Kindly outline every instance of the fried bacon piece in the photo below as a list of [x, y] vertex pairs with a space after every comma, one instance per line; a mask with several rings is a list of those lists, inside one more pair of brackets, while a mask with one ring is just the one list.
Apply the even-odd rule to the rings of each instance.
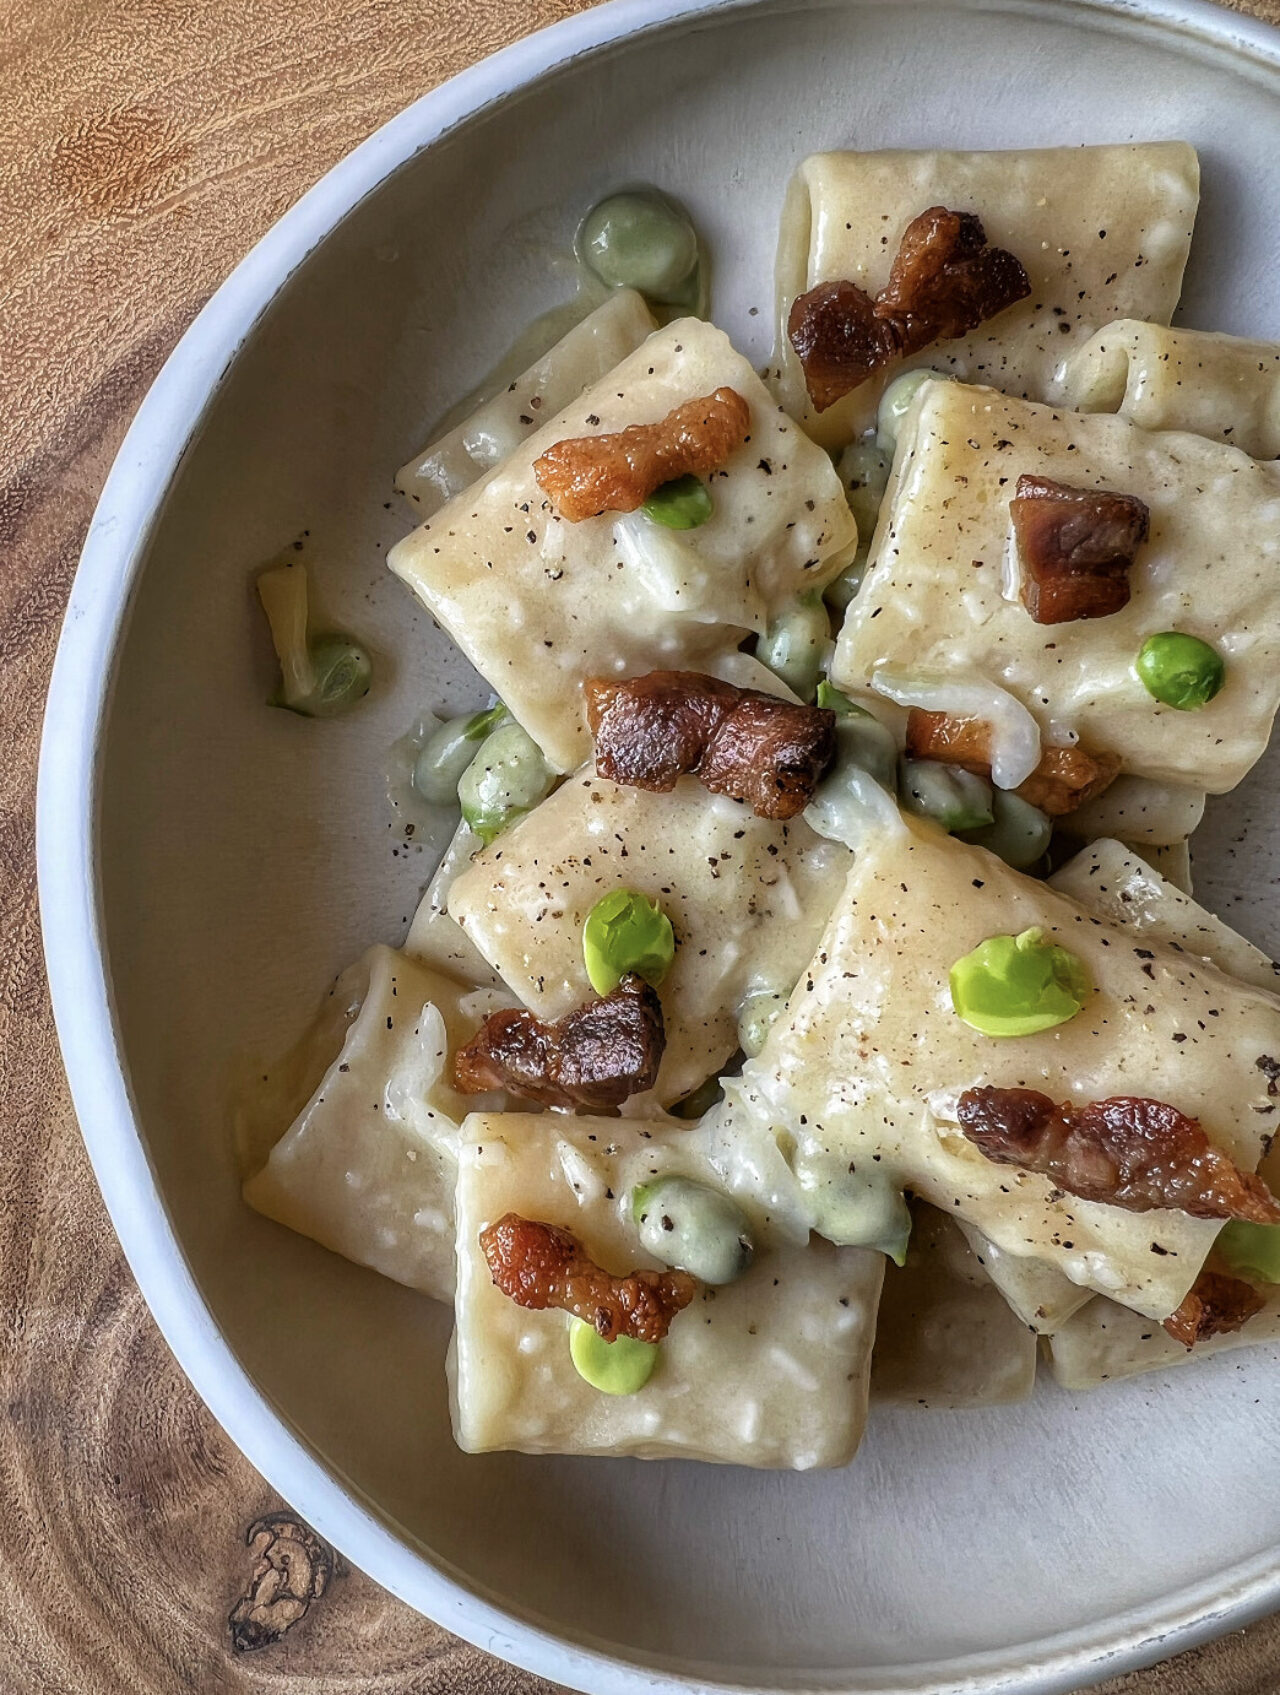
[[1034, 621], [1044, 625], [1109, 616], [1127, 605], [1130, 595], [1128, 572], [1149, 532], [1149, 509], [1140, 498], [1112, 491], [1084, 489], [1029, 475], [1021, 475], [1010, 508], [1017, 546], [1024, 568], [1021, 599]]
[[866, 381], [874, 372], [901, 355], [892, 324], [876, 315], [876, 303], [866, 292], [847, 280], [824, 282], [795, 298], [788, 317], [788, 336], [801, 363], [809, 396], [816, 411], [822, 412]]
[[632, 1095], [654, 1086], [665, 1047], [665, 1029], [661, 1005], [655, 990], [636, 975], [628, 975], [609, 995], [571, 1011], [557, 1022], [545, 1022], [529, 1011], [503, 1010], [490, 1015], [472, 1041], [458, 1051], [454, 1063], [454, 1084], [464, 1094], [501, 1090], [554, 1107], [580, 1106], [595, 1111], [617, 1106]]
[[1261, 1178], [1240, 1170], [1231, 1159], [1210, 1143], [1199, 1122], [1166, 1102], [1140, 1097], [1115, 1097], [1077, 1107], [1070, 1102], [1058, 1104], [1039, 1091], [984, 1086], [965, 1091], [959, 1098], [958, 1119], [963, 1133], [987, 1158], [1051, 1177], [1054, 1184], [1086, 1201], [1100, 1202], [1137, 1212], [1160, 1208], [1177, 1209], [1196, 1217], [1246, 1220], [1262, 1223], [1280, 1223], [1280, 1207]]
[[[1034, 772], [1016, 790], [1019, 795], [1051, 817], [1061, 817], [1073, 811], [1108, 787], [1120, 770], [1120, 761], [1111, 754], [1091, 754], [1078, 745], [1046, 748]], [[990, 779], [991, 772], [991, 727], [984, 719], [952, 717], [945, 713], [912, 708], [907, 719], [906, 748], [910, 757], [956, 764]]]
[[796, 298], [789, 314], [788, 335], [801, 363], [812, 404], [820, 413], [867, 380], [874, 372], [895, 359], [913, 355], [936, 341], [961, 337], [1030, 293], [1030, 283], [1022, 264], [1008, 251], [990, 246], [978, 216], [935, 206], [918, 215], [905, 231], [886, 286], [873, 298], [849, 281], [826, 281]]
[[1202, 1270], [1182, 1303], [1163, 1323], [1163, 1327], [1172, 1338], [1190, 1349], [1198, 1342], [1213, 1336], [1237, 1331], [1266, 1305], [1264, 1294], [1247, 1281], [1215, 1271]]
[[479, 1241], [496, 1287], [522, 1307], [538, 1310], [560, 1308], [589, 1323], [606, 1342], [624, 1336], [652, 1344], [663, 1340], [675, 1315], [690, 1303], [697, 1290], [697, 1283], [687, 1272], [638, 1270], [621, 1277], [606, 1272], [588, 1255], [571, 1231], [509, 1212], [480, 1233]]
[[707, 789], [748, 802], [760, 817], [783, 820], [796, 816], [808, 803], [835, 754], [835, 714], [829, 710], [796, 704], [694, 672], [658, 671], [622, 682], [590, 677], [584, 684], [588, 721], [596, 740], [597, 772], [612, 781], [657, 792], [669, 792], [682, 774], [695, 774]]
[[618, 432], [558, 441], [534, 462], [535, 479], [565, 519], [575, 523], [608, 512], [633, 512], [663, 484], [689, 474], [703, 476], [718, 468], [748, 438], [751, 418], [749, 404], [735, 389], [722, 386], [710, 395], [683, 403], [654, 424], [630, 426]]

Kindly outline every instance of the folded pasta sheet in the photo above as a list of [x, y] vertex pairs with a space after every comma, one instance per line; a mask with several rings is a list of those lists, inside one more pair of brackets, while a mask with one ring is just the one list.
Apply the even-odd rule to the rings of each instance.
[[447, 909], [448, 897], [454, 883], [467, 868], [482, 845], [481, 840], [465, 822], [460, 822], [415, 912], [404, 946], [404, 954], [419, 963], [443, 972], [461, 982], [474, 987], [502, 988], [502, 980], [486, 961]]
[[[683, 319], [656, 333], [611, 373], [528, 439], [496, 472], [455, 500], [391, 551], [388, 563], [418, 594], [557, 767], [569, 771], [591, 754], [580, 694], [584, 676], [631, 676], [656, 667], [698, 666], [735, 648], [800, 592], [821, 587], [841, 570], [856, 543], [856, 528], [830, 460], [787, 418], [722, 332], [699, 320]], [[536, 483], [534, 461], [557, 442], [660, 421], [673, 407], [731, 386], [750, 404], [750, 435], [710, 479], [715, 507], [709, 520], [689, 532], [667, 529], [639, 511], [568, 522]]]
[[1018, 1320], [1035, 1333], [1052, 1333], [1093, 1297], [1090, 1290], [1074, 1283], [1053, 1265], [1021, 1254], [1011, 1254], [995, 1245], [970, 1223], [958, 1218], [955, 1222], [980, 1266]]
[[1274, 994], [1280, 993], [1280, 968], [1259, 949], [1186, 894], [1156, 868], [1116, 840], [1098, 840], [1066, 863], [1050, 879], [1052, 886], [1099, 915], [1140, 934], [1157, 938], [1248, 986]]
[[[1119, 1095], [1155, 1098], [1201, 1120], [1210, 1139], [1244, 1169], [1255, 1169], [1272, 1125], [1266, 1066], [1280, 1051], [1280, 1008], [1271, 996], [1236, 982], [1153, 935], [1140, 940], [1042, 884], [1020, 875], [986, 852], [916, 825], [905, 839], [870, 840], [860, 852], [817, 953], [758, 1057], [743, 1068], [741, 1093], [794, 1142], [794, 1163], [875, 1159], [889, 1179], [972, 1225], [1004, 1252], [1038, 1258], [1073, 1281], [1160, 1318], [1179, 1306], [1212, 1245], [1219, 1223], [1166, 1209], [1138, 1213], [1066, 1194], [1047, 1177], [990, 1160], [965, 1138], [954, 1117], [957, 1095], [977, 1085], [1038, 1089], [1055, 1100], [1082, 1103]], [[988, 938], [1036, 928], [1080, 958], [1096, 987], [1076, 1016], [1043, 1033], [1002, 1040], [985, 1036], [955, 1014], [949, 993], [949, 967]]]
[[[1078, 736], [1091, 750], [1117, 755], [1126, 772], [1220, 794], [1237, 785], [1264, 750], [1280, 697], [1280, 466], [1256, 462], [1233, 447], [1192, 435], [1147, 432], [1121, 417], [1065, 413], [960, 384], [927, 383], [906, 424], [864, 582], [841, 631], [833, 672], [841, 686], [864, 685], [882, 666], [897, 672], [981, 678], [1012, 693], [1035, 717], [1049, 742]], [[1103, 488], [1138, 497], [1150, 509], [1150, 533], [1129, 573], [1130, 602], [1112, 615], [1042, 626], [1022, 605], [1009, 502], [1024, 473], [1085, 489]], [[1196, 636], [1216, 647], [1227, 667], [1222, 691], [1197, 711], [1178, 710], [1155, 699], [1140, 682], [1133, 663], [1146, 637], [1172, 629]]]
[[456, 1175], [458, 1123], [477, 1101], [458, 1095], [447, 1082], [449, 1053], [473, 1034], [486, 1014], [511, 1000], [486, 990], [469, 990], [385, 947], [376, 945], [361, 960], [356, 981], [343, 980], [351, 995], [352, 1021], [332, 1033], [333, 1045], [326, 1070], [303, 1108], [244, 1186], [245, 1199], [258, 1211], [362, 1265], [443, 1301], [453, 1290], [453, 1193]]
[[394, 487], [412, 504], [420, 520], [428, 517], [516, 451], [522, 441], [637, 348], [654, 329], [654, 321], [642, 297], [632, 289], [618, 289], [609, 296], [517, 377], [503, 383], [495, 396], [471, 410], [464, 419], [414, 456], [397, 474]]
[[903, 1268], [888, 1267], [879, 1310], [871, 1380], [871, 1397], [950, 1409], [1017, 1402], [1028, 1398], [1034, 1387], [1037, 1358], [1037, 1336], [1011, 1309], [954, 1222], [935, 1209], [917, 1203], [910, 1247]]
[[1147, 778], [1124, 774], [1062, 821], [1063, 830], [1084, 840], [1112, 837], [1143, 846], [1144, 850], [1180, 846], [1202, 822], [1206, 801], [1205, 791], [1180, 785], [1155, 782]]
[[1147, 430], [1183, 430], [1228, 442], [1256, 459], [1280, 458], [1280, 344], [1127, 319], [1107, 325], [1066, 360], [1061, 381], [1062, 398], [1077, 411], [1119, 412]]
[[509, 1213], [569, 1229], [597, 1263], [613, 1274], [660, 1267], [642, 1246], [630, 1206], [635, 1185], [673, 1174], [716, 1185], [698, 1134], [657, 1121], [506, 1115], [471, 1116], [464, 1124], [458, 1186], [456, 1330], [450, 1359], [456, 1440], [465, 1449], [697, 1458], [752, 1466], [797, 1469], [845, 1464], [853, 1455], [865, 1424], [868, 1375], [883, 1263], [881, 1255], [799, 1238], [741, 1194], [755, 1244], [755, 1260], [736, 1281], [714, 1288], [701, 1284], [691, 1304], [674, 1316], [649, 1381], [633, 1395], [606, 1395], [578, 1375], [569, 1351], [569, 1317], [561, 1310], [528, 1310], [496, 1288], [478, 1238], [485, 1227]]
[[669, 795], [615, 784], [588, 772], [579, 773], [481, 853], [451, 886], [448, 909], [471, 943], [531, 1009], [552, 1019], [595, 997], [583, 960], [582, 927], [594, 904], [613, 889], [631, 888], [658, 902], [672, 922], [676, 943], [674, 962], [660, 989], [667, 1040], [655, 1096], [664, 1106], [677, 1100], [722, 1068], [737, 1046], [738, 1005], [750, 988], [770, 987], [786, 995], [810, 958], [841, 888], [852, 855], [843, 845], [818, 837], [801, 818], [785, 823], [761, 819], [741, 803], [709, 794], [692, 778], [681, 779]]
[[[1055, 371], [1070, 351], [1111, 319], [1126, 317], [1168, 322], [1179, 297], [1198, 199], [1200, 171], [1194, 150], [1183, 142], [997, 152], [841, 152], [815, 155], [803, 162], [790, 188], [783, 217], [778, 263], [781, 322], [778, 357], [784, 400], [824, 443], [848, 440], [871, 424], [884, 382], [905, 368], [924, 366], [1036, 400], [1055, 398]], [[936, 344], [874, 377], [823, 414], [809, 414], [802, 372], [785, 330], [794, 297], [824, 281], [848, 280], [872, 295], [885, 286], [905, 228], [922, 212], [938, 205], [979, 215], [989, 241], [1019, 258], [1033, 287], [1030, 295], [960, 340]]]
[[1053, 1376], [1065, 1389], [1086, 1390], [1148, 1372], [1163, 1371], [1239, 1348], [1280, 1342], [1280, 1286], [1275, 1286], [1263, 1308], [1239, 1329], [1205, 1338], [1189, 1350], [1169, 1335], [1159, 1324], [1107, 1299], [1097, 1296], [1048, 1339], [1048, 1354]]

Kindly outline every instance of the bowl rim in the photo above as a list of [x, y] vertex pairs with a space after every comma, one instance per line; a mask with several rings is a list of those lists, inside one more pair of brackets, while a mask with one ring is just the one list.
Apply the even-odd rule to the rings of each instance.
[[[660, 1695], [744, 1688], [744, 1680], [575, 1641], [493, 1602], [428, 1551], [404, 1541], [293, 1433], [224, 1340], [198, 1289], [172, 1227], [132, 1109], [103, 945], [98, 869], [98, 777], [116, 653], [134, 584], [167, 491], [226, 372], [258, 321], [295, 270], [355, 206], [398, 168], [465, 122], [582, 56], [678, 25], [793, 6], [874, 5], [884, 0], [608, 0], [506, 46], [420, 97], [334, 165], [252, 248], [193, 320], [145, 396], [114, 461], [86, 535], [53, 666], [41, 741], [36, 812], [38, 885], [48, 980], [61, 1051], [84, 1142], [120, 1244], [164, 1339], [216, 1420], [269, 1484], [353, 1563], [406, 1603], [476, 1646], [539, 1676], [603, 1695]], [[1152, 1603], [1048, 1639], [896, 1670], [836, 1668], [777, 1686], [792, 1695], [808, 1688], [830, 1695], [1057, 1695], [1192, 1647], [1280, 1607], [1280, 1548], [1254, 1557]], [[1231, 55], [1280, 79], [1280, 29], [1203, 0], [895, 0], [899, 4], [1046, 17], [1104, 29], [1163, 30], [1183, 38], [1183, 50]]]

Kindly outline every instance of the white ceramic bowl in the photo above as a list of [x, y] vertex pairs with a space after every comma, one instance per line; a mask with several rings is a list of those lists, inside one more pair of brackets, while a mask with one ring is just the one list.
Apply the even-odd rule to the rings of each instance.
[[[858, 1461], [844, 1473], [782, 1476], [679, 1464], [461, 1456], [450, 1441], [442, 1363], [448, 1313], [254, 1216], [240, 1203], [227, 1130], [228, 1095], [249, 1051], [271, 1052], [296, 1033], [327, 977], [373, 939], [400, 937], [429, 863], [393, 852], [382, 791], [383, 750], [423, 706], [474, 699], [466, 672], [381, 563], [405, 522], [389, 491], [390, 473], [523, 325], [566, 290], [553, 263], [582, 209], [618, 182], [651, 179], [687, 201], [714, 251], [717, 317], [759, 362], [769, 349], [772, 243], [785, 178], [802, 154], [827, 145], [995, 147], [1185, 135], [1202, 148], [1206, 190], [1183, 313], [1190, 323], [1262, 334], [1280, 331], [1280, 39], [1258, 24], [1178, 0], [857, 4], [855, 0], [619, 0], [524, 42], [422, 99], [333, 170], [258, 246], [199, 316], [147, 398], [119, 455], [90, 531], [55, 669], [41, 772], [40, 887], [55, 1008], [81, 1125], [120, 1238], [165, 1336], [218, 1419], [268, 1480], [351, 1559], [408, 1602], [493, 1652], [582, 1690], [633, 1692], [732, 1684], [771, 1690], [1059, 1690], [1158, 1657], [1280, 1604], [1280, 1467], [1275, 1466], [1278, 1361], [1263, 1349], [1076, 1401], [1045, 1387], [1030, 1406], [951, 1415], [879, 1408]], [[395, 660], [364, 710], [323, 726], [263, 710], [270, 666], [249, 583], [252, 569], [301, 532], [329, 612]], [[1260, 942], [1280, 940], [1272, 765], [1214, 811], [1196, 865], [1207, 896]]]

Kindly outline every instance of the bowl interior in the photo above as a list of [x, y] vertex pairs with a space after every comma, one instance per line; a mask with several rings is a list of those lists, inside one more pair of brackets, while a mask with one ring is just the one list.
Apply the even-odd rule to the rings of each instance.
[[[404, 1540], [403, 1593], [423, 1554], [514, 1613], [622, 1656], [776, 1688], [931, 1684], [975, 1655], [1021, 1664], [1049, 1637], [1105, 1638], [1113, 1620], [1261, 1555], [1280, 1541], [1273, 1407], [1280, 1365], [1263, 1349], [1077, 1400], [1044, 1386], [1030, 1406], [956, 1415], [877, 1408], [860, 1458], [845, 1472], [792, 1477], [688, 1465], [461, 1455], [451, 1443], [443, 1367], [449, 1313], [260, 1219], [240, 1203], [228, 1126], [234, 1080], [296, 1036], [331, 975], [373, 940], [400, 940], [439, 843], [406, 848], [391, 828], [383, 777], [386, 748], [425, 706], [458, 709], [483, 699], [483, 687], [383, 565], [385, 550], [408, 526], [391, 474], [530, 319], [569, 292], [564, 256], [579, 213], [616, 184], [652, 180], [687, 202], [714, 252], [714, 314], [758, 364], [770, 350], [772, 248], [785, 180], [805, 152], [834, 145], [998, 147], [1185, 136], [1201, 147], [1205, 194], [1182, 316], [1201, 326], [1275, 334], [1280, 293], [1280, 100], [1274, 75], [1152, 22], [1070, 7], [796, 4], [747, 6], [576, 60], [415, 157], [348, 216], [295, 273], [226, 373], [150, 538], [139, 575], [101, 749], [99, 862], [108, 964], [137, 1117], [174, 1226], [215, 1321], [285, 1421]], [[330, 619], [365, 636], [380, 660], [376, 693], [349, 719], [320, 724], [265, 709], [271, 658], [249, 583], [255, 567], [298, 540]], [[1254, 940], [1280, 948], [1280, 851], [1271, 818], [1279, 763], [1269, 758], [1237, 795], [1214, 805], [1195, 852], [1200, 891]]]

